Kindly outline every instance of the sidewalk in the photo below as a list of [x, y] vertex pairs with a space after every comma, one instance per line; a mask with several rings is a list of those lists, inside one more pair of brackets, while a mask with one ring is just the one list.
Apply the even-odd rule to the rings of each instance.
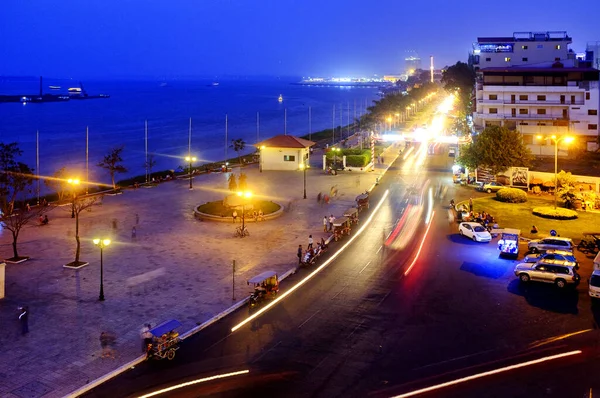
[[[317, 243], [323, 235], [322, 217], [331, 214], [341, 216], [344, 210], [354, 205], [354, 198], [369, 188], [384, 171], [386, 166], [377, 164], [374, 172], [330, 176], [315, 168], [307, 171], [307, 199], [303, 200], [303, 172], [259, 172], [256, 165], [244, 168], [250, 189], [258, 196], [268, 198], [284, 206], [286, 211], [276, 220], [247, 224], [251, 236], [242, 239], [234, 237], [235, 225], [227, 223], [204, 222], [194, 219], [193, 207], [208, 201], [221, 200], [227, 193], [227, 174], [213, 173], [194, 177], [194, 191], [188, 190], [188, 180], [165, 182], [156, 187], [125, 191], [122, 195], [105, 197], [102, 204], [80, 214], [81, 260], [91, 263], [80, 270], [64, 269], [62, 265], [74, 260], [74, 222], [66, 206], [49, 212], [50, 224], [43, 227], [31, 226], [22, 231], [18, 252], [33, 257], [29, 262], [6, 265], [6, 298], [0, 301], [0, 344], [2, 351], [0, 366], [0, 397], [61, 397], [139, 356], [141, 352], [139, 332], [144, 323], [157, 324], [172, 317], [183, 323], [181, 333], [232, 306], [232, 260], [236, 260], [235, 296], [238, 300], [249, 294], [247, 279], [267, 269], [275, 270], [281, 274], [297, 265], [296, 251], [299, 244], [306, 248], [309, 233]], [[99, 250], [91, 243], [94, 237], [108, 237], [113, 241], [104, 251], [104, 302], [98, 301], [100, 277]], [[103, 330], [116, 333], [116, 359], [100, 358], [100, 334]], [[29, 333], [22, 337], [17, 319], [17, 306], [30, 306]], [[328, 205], [320, 205], [316, 199], [318, 192], [328, 193], [335, 184], [339, 195]], [[5, 257], [12, 255], [10, 234], [0, 231], [0, 253]], [[394, 158], [392, 149], [385, 159], [388, 165]], [[131, 231], [135, 225], [138, 237], [133, 238]], [[118, 225], [113, 230], [113, 219]]]

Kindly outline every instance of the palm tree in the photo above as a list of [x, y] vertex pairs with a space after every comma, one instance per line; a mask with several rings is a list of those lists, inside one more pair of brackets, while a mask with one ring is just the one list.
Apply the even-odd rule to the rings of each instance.
[[243, 139], [239, 138], [237, 139], [232, 139], [232, 145], [230, 145], [238, 155], [238, 160], [240, 167], [240, 175], [241, 173], [242, 162], [241, 159], [241, 153], [239, 153], [245, 149], [246, 142]]

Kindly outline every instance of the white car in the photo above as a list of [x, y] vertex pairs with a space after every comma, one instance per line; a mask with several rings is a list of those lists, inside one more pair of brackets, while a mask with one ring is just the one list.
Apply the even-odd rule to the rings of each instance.
[[459, 225], [459, 234], [468, 237], [474, 241], [481, 242], [490, 242], [492, 238], [490, 233], [480, 224], [475, 222], [464, 222]]

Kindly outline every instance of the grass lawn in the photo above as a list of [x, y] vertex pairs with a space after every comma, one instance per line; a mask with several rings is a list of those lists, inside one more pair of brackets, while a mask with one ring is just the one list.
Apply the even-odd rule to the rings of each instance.
[[[234, 208], [224, 207], [222, 201], [215, 201], [213, 202], [209, 202], [202, 205], [198, 206], [197, 210], [203, 213], [218, 216], [228, 217], [232, 217], [233, 212]], [[258, 200], [253, 201], [254, 207], [256, 211], [262, 210], [265, 215], [273, 213], [280, 209], [280, 206], [272, 201]], [[247, 204], [246, 209], [246, 215], [249, 211], [251, 214], [253, 210], [249, 210], [249, 206]], [[238, 215], [241, 216], [241, 213]]]
[[[528, 195], [528, 202], [517, 204], [501, 202], [496, 200], [495, 195], [490, 197], [474, 199], [474, 212], [480, 212], [485, 211], [494, 217], [500, 228], [516, 228], [521, 230], [522, 236], [529, 238], [549, 236], [549, 230], [555, 229], [561, 237], [568, 237], [578, 241], [582, 238], [584, 232], [591, 232], [600, 231], [600, 213], [578, 212], [578, 218], [574, 220], [555, 220], [538, 217], [532, 214], [532, 208], [542, 206], [553, 206], [554, 202], [552, 198], [544, 198]], [[530, 232], [531, 228], [534, 224], [540, 232], [534, 236]]]

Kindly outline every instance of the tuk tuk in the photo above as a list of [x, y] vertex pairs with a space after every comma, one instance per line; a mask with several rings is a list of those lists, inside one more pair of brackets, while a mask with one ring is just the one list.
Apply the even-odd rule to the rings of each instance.
[[512, 257], [517, 258], [519, 251], [520, 230], [508, 228], [502, 229], [500, 238], [498, 242], [498, 248], [500, 252], [498, 257]]
[[337, 241], [344, 235], [350, 235], [351, 227], [351, 223], [349, 218], [345, 217], [341, 217], [334, 220], [333, 225], [334, 240]]
[[249, 301], [249, 305], [251, 308], [257, 305], [266, 299], [274, 298], [277, 294], [279, 289], [278, 286], [278, 277], [276, 271], [266, 271], [246, 281], [248, 285], [253, 284], [254, 289], [251, 293]]
[[370, 193], [366, 192], [365, 193], [358, 195], [355, 199], [358, 211], [369, 208], [369, 194]]
[[358, 209], [354, 207], [351, 207], [344, 212], [343, 216], [348, 218], [350, 220], [351, 224], [358, 224], [359, 219], [358, 218]]
[[152, 335], [152, 343], [148, 345], [147, 352], [147, 359], [166, 359], [171, 360], [175, 358], [175, 353], [179, 348], [179, 344], [181, 341], [179, 337], [179, 333], [174, 330], [182, 325], [178, 320], [170, 320], [162, 323], [149, 331]]

